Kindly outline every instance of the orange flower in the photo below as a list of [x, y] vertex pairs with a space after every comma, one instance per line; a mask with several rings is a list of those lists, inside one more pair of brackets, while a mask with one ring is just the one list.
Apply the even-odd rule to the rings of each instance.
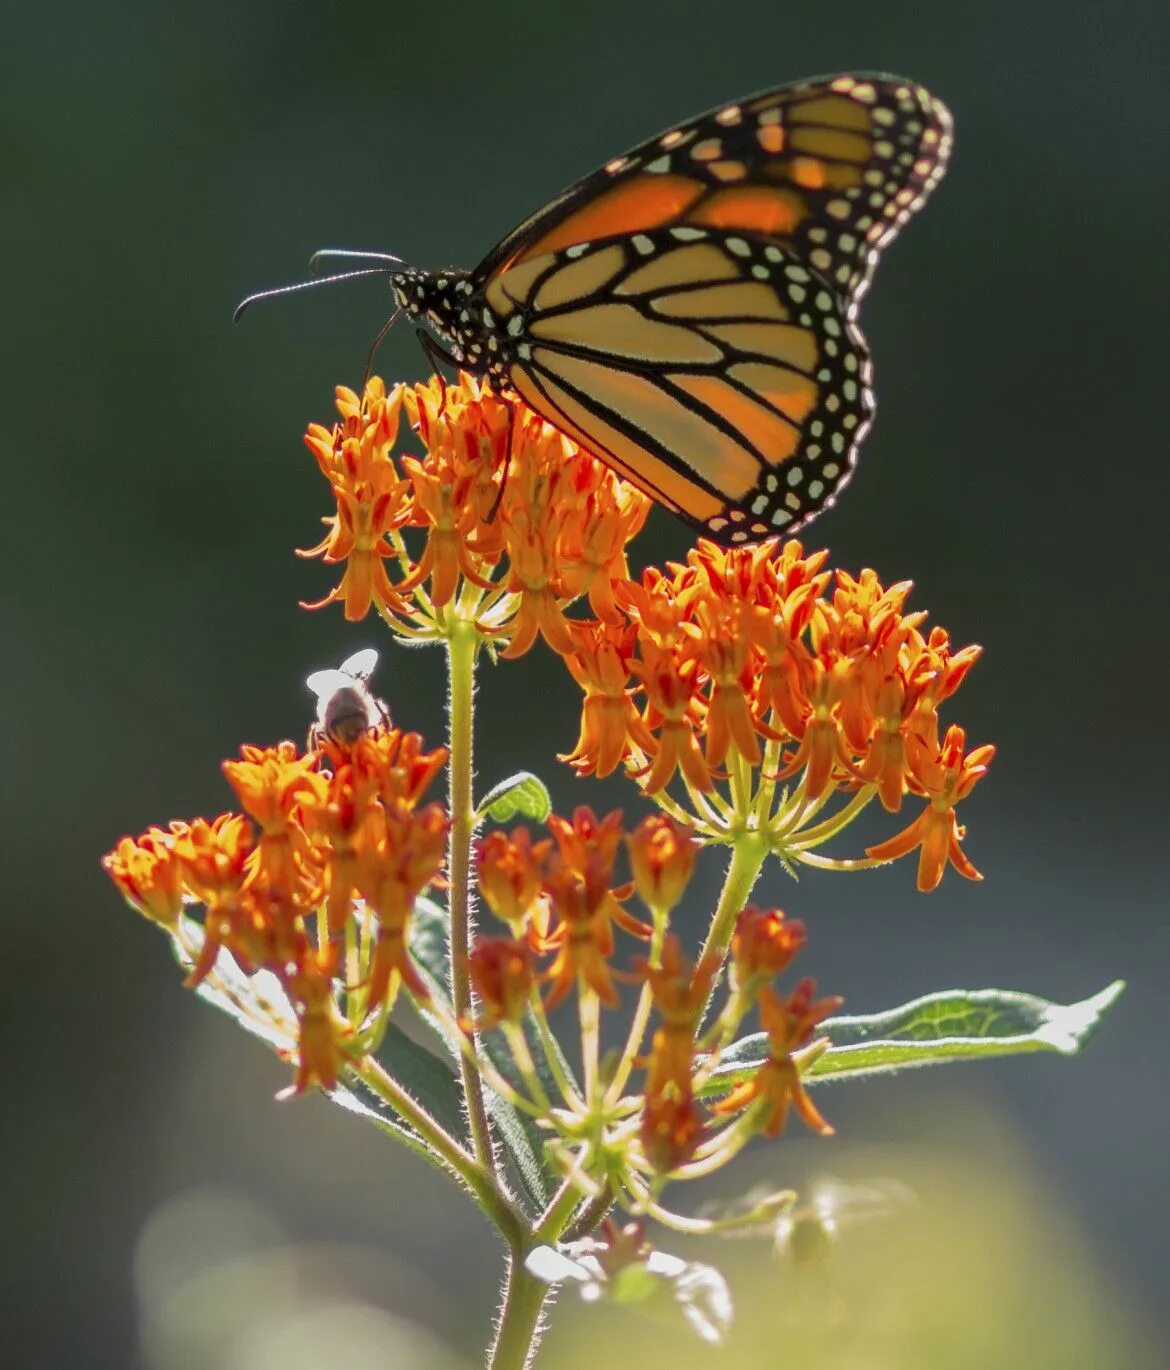
[[388, 397], [380, 377], [371, 378], [361, 399], [345, 387], [336, 389], [336, 402], [342, 421], [330, 430], [311, 424], [304, 440], [330, 484], [336, 501], [336, 514], [323, 520], [329, 531], [321, 543], [298, 554], [304, 557], [321, 556], [327, 564], [347, 563], [342, 582], [321, 601], [304, 607], [317, 608], [340, 599], [350, 622], [364, 618], [372, 603], [397, 612], [404, 611], [407, 604], [390, 584], [383, 562], [397, 553], [387, 538], [404, 524], [410, 515], [409, 486], [400, 476], [390, 456], [397, 434], [404, 387], [396, 386]]
[[558, 951], [553, 964], [545, 973], [552, 986], [546, 1003], [553, 1008], [579, 981], [589, 986], [607, 1006], [619, 1002], [607, 961], [614, 951], [613, 922], [639, 938], [647, 938], [651, 931], [623, 908], [619, 900], [626, 896], [627, 888], [612, 888], [615, 860], [623, 839], [620, 811], [599, 820], [590, 808], [582, 806], [575, 810], [571, 821], [553, 814], [548, 821], [557, 849], [548, 859], [543, 886], [558, 924], [548, 939], [548, 946]]
[[203, 819], [195, 819], [189, 824], [173, 825], [174, 852], [182, 871], [185, 887], [195, 899], [206, 905], [213, 905], [238, 895], [245, 878], [248, 858], [255, 847], [255, 835], [242, 814], [224, 813], [209, 823]]
[[284, 984], [296, 1011], [298, 1030], [297, 1069], [291, 1092], [300, 1094], [316, 1085], [327, 1091], [336, 1086], [344, 1058], [346, 1045], [353, 1035], [352, 1029], [337, 1011], [332, 983], [335, 966], [332, 958], [322, 964], [310, 956], [287, 977]]
[[479, 888], [488, 906], [497, 917], [508, 924], [518, 933], [522, 931], [541, 894], [544, 860], [551, 843], [546, 841], [533, 845], [528, 829], [519, 826], [509, 834], [496, 830], [481, 839], [477, 848], [477, 864]]
[[642, 659], [631, 668], [642, 683], [647, 702], [645, 721], [648, 728], [657, 734], [654, 747], [648, 749], [653, 759], [646, 771], [643, 789], [652, 796], [664, 789], [678, 771], [694, 789], [707, 794], [714, 788], [714, 781], [699, 743], [705, 711], [701, 695], [702, 682], [697, 661], [684, 659], [678, 651], [664, 649], [649, 640], [641, 643]]
[[417, 897], [435, 880], [443, 864], [449, 821], [441, 805], [431, 804], [417, 812], [403, 807], [373, 809], [370, 835], [357, 856], [355, 876], [357, 887], [378, 919], [367, 991], [370, 1006], [383, 1004], [391, 993], [398, 978], [417, 999], [427, 1000], [430, 994], [415, 967], [409, 951], [409, 926]]
[[689, 1090], [695, 1049], [695, 1036], [721, 962], [719, 955], [708, 955], [694, 965], [684, 956], [679, 939], [672, 933], [665, 938], [659, 967], [653, 967], [643, 958], [635, 963], [635, 970], [644, 978], [650, 989], [654, 1006], [663, 1021], [654, 1036], [647, 1072], [646, 1094], [659, 1094], [671, 1080], [681, 1088], [684, 1080]]
[[835, 772], [849, 774], [850, 762], [839, 718], [840, 706], [849, 689], [851, 663], [843, 660], [828, 666], [820, 659], [810, 659], [802, 670], [804, 693], [808, 700], [810, 713], [804, 725], [800, 744], [790, 762], [778, 773], [783, 779], [805, 769], [805, 793], [810, 800], [819, 798], [835, 779]]
[[628, 578], [626, 547], [643, 528], [652, 502], [633, 486], [617, 479], [590, 456], [578, 449], [569, 465], [569, 478], [576, 496], [561, 529], [559, 546], [560, 578], [565, 594], [573, 600], [586, 593], [593, 613], [603, 622], [620, 623], [621, 613], [614, 595], [614, 586]]
[[245, 810], [260, 826], [260, 840], [250, 865], [248, 884], [263, 877], [272, 885], [291, 894], [304, 880], [303, 864], [313, 857], [299, 817], [303, 802], [323, 802], [327, 793], [327, 780], [316, 771], [316, 754], [299, 756], [293, 743], [285, 741], [269, 748], [246, 745], [241, 748], [241, 760], [224, 762], [222, 768]]
[[799, 920], [787, 920], [780, 909], [763, 910], [749, 903], [738, 916], [731, 944], [731, 954], [734, 982], [737, 988], [749, 987], [785, 971], [805, 943], [806, 935], [804, 923]]
[[469, 957], [470, 979], [475, 992], [486, 1011], [483, 1021], [476, 1025], [480, 1029], [489, 1029], [502, 1022], [519, 1022], [526, 1012], [535, 977], [531, 951], [523, 941], [506, 938], [479, 938]]
[[651, 1169], [661, 1175], [675, 1170], [691, 1158], [704, 1136], [704, 1121], [689, 1084], [670, 1078], [659, 1089], [647, 1092], [643, 1103], [639, 1133], [643, 1153]]
[[[190, 824], [174, 825], [176, 857], [182, 869], [185, 888], [194, 898], [205, 905], [203, 946], [186, 982], [189, 987], [197, 985], [210, 971], [222, 946], [236, 947], [239, 960], [252, 965], [256, 951], [250, 934], [252, 921], [242, 899], [249, 861], [255, 845], [255, 834], [243, 815], [224, 813], [210, 823], [198, 818]], [[249, 943], [248, 953], [241, 950], [244, 943]]]
[[690, 828], [665, 815], [651, 814], [641, 821], [627, 840], [635, 886], [642, 902], [659, 914], [668, 912], [678, 904], [691, 877], [699, 844]]
[[768, 985], [760, 989], [758, 999], [761, 1022], [769, 1038], [770, 1056], [750, 1078], [737, 1086], [724, 1098], [711, 1106], [715, 1114], [733, 1114], [761, 1101], [761, 1130], [769, 1137], [777, 1137], [784, 1127], [789, 1106], [794, 1107], [807, 1126], [822, 1135], [832, 1135], [833, 1129], [816, 1108], [804, 1087], [792, 1053], [811, 1041], [816, 1026], [843, 1002], [837, 997], [829, 997], [813, 1002], [816, 981], [806, 979], [801, 981], [785, 1002]]
[[650, 988], [654, 1007], [662, 1018], [664, 1028], [671, 1033], [686, 1034], [693, 1038], [720, 967], [722, 957], [712, 953], [693, 965], [684, 955], [679, 937], [669, 933], [664, 940], [659, 966], [654, 967], [642, 959], [636, 967]]
[[963, 728], [952, 726], [948, 731], [936, 760], [915, 777], [916, 783], [929, 798], [930, 803], [906, 829], [884, 842], [867, 848], [867, 854], [877, 861], [891, 861], [920, 848], [917, 883], [919, 891], [926, 892], [938, 887], [948, 862], [965, 878], [978, 881], [983, 877], [961, 850], [960, 843], [966, 833], [954, 812], [954, 805], [966, 796], [986, 772], [995, 752], [994, 746], [984, 745], [964, 755], [966, 738]]
[[447, 749], [441, 746], [429, 752], [423, 751], [423, 740], [420, 733], [389, 729], [362, 737], [354, 745], [351, 755], [355, 774], [363, 783], [371, 786], [384, 804], [392, 808], [403, 806], [414, 809], [449, 758]]
[[352, 764], [338, 766], [331, 776], [327, 798], [304, 813], [305, 829], [315, 846], [326, 890], [326, 928], [329, 939], [340, 938], [350, 916], [357, 887], [357, 871], [364, 840], [369, 840], [374, 819], [375, 801], [371, 786], [364, 783]]
[[678, 938], [670, 934], [664, 941], [660, 965], [654, 969], [643, 960], [638, 968], [650, 987], [654, 1005], [664, 1022], [654, 1034], [648, 1060], [640, 1129], [642, 1148], [648, 1164], [659, 1174], [675, 1170], [691, 1157], [703, 1137], [704, 1123], [693, 1096], [695, 1036], [721, 960], [717, 955], [704, 958], [694, 967], [684, 955]]
[[710, 684], [706, 722], [705, 756], [708, 767], [722, 767], [732, 743], [750, 765], [759, 765], [761, 754], [753, 710], [757, 674], [747, 633], [748, 606], [741, 601], [730, 602], [705, 594], [694, 606], [693, 621], [697, 629], [693, 650]]
[[176, 926], [182, 906], [181, 887], [181, 867], [174, 854], [174, 835], [152, 826], [137, 839], [123, 837], [112, 851], [102, 858], [102, 865], [133, 908], [148, 918], [167, 927]]
[[580, 732], [574, 750], [559, 757], [582, 775], [594, 774], [603, 779], [628, 757], [631, 743], [645, 751], [655, 750], [655, 740], [637, 711], [630, 682], [634, 645], [633, 626], [616, 627], [600, 621], [593, 623], [574, 623], [571, 627], [573, 647], [563, 659], [584, 692]]

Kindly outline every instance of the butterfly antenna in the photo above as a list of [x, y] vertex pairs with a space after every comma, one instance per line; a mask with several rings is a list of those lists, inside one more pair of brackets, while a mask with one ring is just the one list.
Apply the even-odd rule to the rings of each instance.
[[385, 276], [391, 273], [390, 266], [378, 266], [320, 276], [293, 284], [257, 292], [245, 298], [236, 308], [233, 315], [233, 322], [238, 323], [245, 311], [256, 302], [298, 293], [318, 287], [370, 276]]
[[309, 263], [310, 274], [316, 275], [320, 264], [324, 261], [331, 258], [354, 261], [378, 262], [402, 265], [404, 260], [393, 254], [358, 250], [340, 249], [321, 249], [313, 253]]

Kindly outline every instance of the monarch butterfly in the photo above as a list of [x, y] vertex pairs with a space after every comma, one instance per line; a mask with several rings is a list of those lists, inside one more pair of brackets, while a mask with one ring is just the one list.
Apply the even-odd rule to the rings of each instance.
[[475, 269], [432, 272], [401, 266], [389, 254], [319, 253], [387, 263], [306, 283], [385, 273], [402, 311], [438, 338], [419, 332], [428, 354], [492, 380], [659, 502], [725, 545], [748, 542], [799, 528], [831, 504], [849, 477], [874, 411], [871, 362], [856, 315], [881, 253], [942, 177], [951, 146], [951, 118], [945, 106], [922, 87], [893, 76], [856, 74], [809, 80], [745, 98], [662, 133], [575, 183], [509, 233]]

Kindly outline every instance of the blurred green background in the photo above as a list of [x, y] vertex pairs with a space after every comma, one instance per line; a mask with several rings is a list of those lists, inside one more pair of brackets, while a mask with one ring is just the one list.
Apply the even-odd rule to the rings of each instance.
[[[473, 1359], [492, 1308], [497, 1257], [489, 1232], [446, 1183], [317, 1100], [275, 1105], [286, 1072], [184, 992], [162, 942], [125, 910], [98, 870], [100, 853], [153, 820], [222, 810], [229, 798], [217, 764], [242, 742], [303, 736], [310, 704], [303, 677], [381, 639], [375, 627], [297, 609], [333, 582], [291, 552], [316, 541], [326, 493], [299, 439], [306, 420], [329, 418], [333, 384], [354, 383], [389, 302], [381, 284], [354, 285], [267, 307], [233, 330], [230, 310], [244, 292], [297, 277], [318, 245], [388, 248], [421, 265], [472, 264], [516, 221], [567, 182], [665, 125], [731, 97], [820, 71], [887, 68], [928, 84], [956, 113], [957, 153], [938, 195], [891, 252], [863, 312], [877, 367], [879, 419], [847, 496], [807, 537], [843, 566], [916, 581], [914, 604], [987, 653], [948, 715], [1001, 749], [990, 778], [967, 805], [968, 849], [988, 879], [917, 897], [909, 864], [849, 879], [771, 877], [761, 894], [810, 922], [806, 968], [864, 1012], [943, 986], [1005, 985], [1071, 1001], [1123, 974], [1131, 987], [1084, 1059], [1028, 1058], [822, 1096], [844, 1142], [792, 1138], [750, 1159], [748, 1178], [797, 1183], [825, 1168], [934, 1179], [910, 1237], [865, 1232], [854, 1341], [809, 1327], [789, 1332], [807, 1362], [849, 1366], [1154, 1365], [1167, 1303], [1166, 870], [1166, 248], [1170, 114], [1164, 75], [1170, 23], [1164, 0], [1069, 6], [1049, 0], [946, 4], [784, 3], [391, 4], [46, 4], [0, 15], [0, 235], [4, 264], [0, 388], [6, 432], [5, 719], [5, 1160], [4, 1321], [7, 1365], [93, 1367], [444, 1365], [444, 1353]], [[270, 1316], [303, 1287], [344, 1287], [390, 1359], [361, 1359], [358, 1335], [322, 1354], [217, 1349], [153, 1333], [150, 1271], [178, 1250], [198, 1274], [206, 1229], [209, 1270], [238, 1250], [315, 1251], [332, 1274], [265, 1265], [251, 1309]], [[558, 662], [539, 652], [485, 679], [479, 771], [485, 785], [521, 765], [548, 776], [557, 804], [631, 802], [629, 790], [576, 781], [552, 759], [575, 739], [575, 691]], [[437, 740], [442, 725], [440, 660], [386, 651], [379, 681], [399, 720]], [[782, 1347], [773, 1294], [788, 1277], [743, 1247], [745, 1334]], [[646, 559], [684, 554], [688, 531], [659, 513], [638, 548]], [[427, 373], [405, 329], [383, 347], [379, 368], [393, 379]], [[213, 1282], [186, 1308], [199, 1335], [235, 1325]], [[966, 1254], [951, 1283], [977, 1295], [950, 1307], [931, 1283], [948, 1242]], [[919, 1289], [932, 1318], [878, 1317], [886, 1277], [893, 1309]], [[655, 1364], [626, 1313], [613, 1324], [643, 1366]], [[567, 1329], [550, 1363], [578, 1365]]]

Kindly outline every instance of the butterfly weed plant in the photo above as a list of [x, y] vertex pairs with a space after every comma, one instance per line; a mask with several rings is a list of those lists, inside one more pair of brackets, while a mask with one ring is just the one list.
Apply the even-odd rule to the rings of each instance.
[[[189, 985], [290, 1063], [289, 1098], [318, 1090], [445, 1172], [498, 1230], [506, 1263], [502, 1301], [486, 1362], [496, 1370], [531, 1365], [552, 1288], [571, 1281], [588, 1300], [666, 1300], [708, 1341], [720, 1340], [731, 1321], [732, 1299], [718, 1270], [661, 1249], [693, 1236], [783, 1224], [800, 1199], [783, 1188], [718, 1219], [688, 1213], [687, 1183], [723, 1170], [755, 1139], [782, 1148], [785, 1126], [832, 1134], [823, 1083], [975, 1056], [1080, 1047], [1119, 987], [1070, 1007], [996, 990], [932, 994], [883, 1013], [852, 1017], [808, 975], [805, 921], [752, 900], [765, 866], [848, 872], [914, 857], [918, 891], [935, 892], [948, 870], [977, 881], [958, 807], [987, 774], [994, 752], [944, 716], [980, 654], [907, 607], [911, 585], [828, 568], [828, 555], [789, 539], [727, 549], [701, 539], [684, 561], [629, 574], [628, 551], [647, 517], [648, 499], [529, 410], [465, 374], [458, 383], [337, 390], [337, 421], [309, 427], [305, 440], [335, 501], [322, 542], [308, 551], [341, 573], [329, 596], [353, 623], [379, 614], [393, 644], [441, 646], [448, 666], [448, 736], [436, 747], [411, 730], [392, 697], [377, 707], [352, 663], [338, 676], [350, 708], [323, 706], [308, 744], [248, 745], [222, 765], [236, 808], [121, 839], [104, 864], [128, 902], [169, 937]], [[473, 762], [475, 675], [485, 667], [522, 673], [529, 652], [554, 651], [582, 692], [577, 738], [559, 759], [582, 778], [625, 775], [632, 812], [553, 814], [542, 782], [524, 773], [478, 793]], [[725, 874], [701, 942], [690, 946], [675, 925], [694, 922], [695, 863], [722, 855]], [[847, 829], [866, 808], [884, 810], [890, 835], [850, 850]], [[601, 1050], [604, 1015], [620, 1021], [621, 1050]], [[548, 1015], [557, 1006], [573, 1031], [555, 1036]]]

